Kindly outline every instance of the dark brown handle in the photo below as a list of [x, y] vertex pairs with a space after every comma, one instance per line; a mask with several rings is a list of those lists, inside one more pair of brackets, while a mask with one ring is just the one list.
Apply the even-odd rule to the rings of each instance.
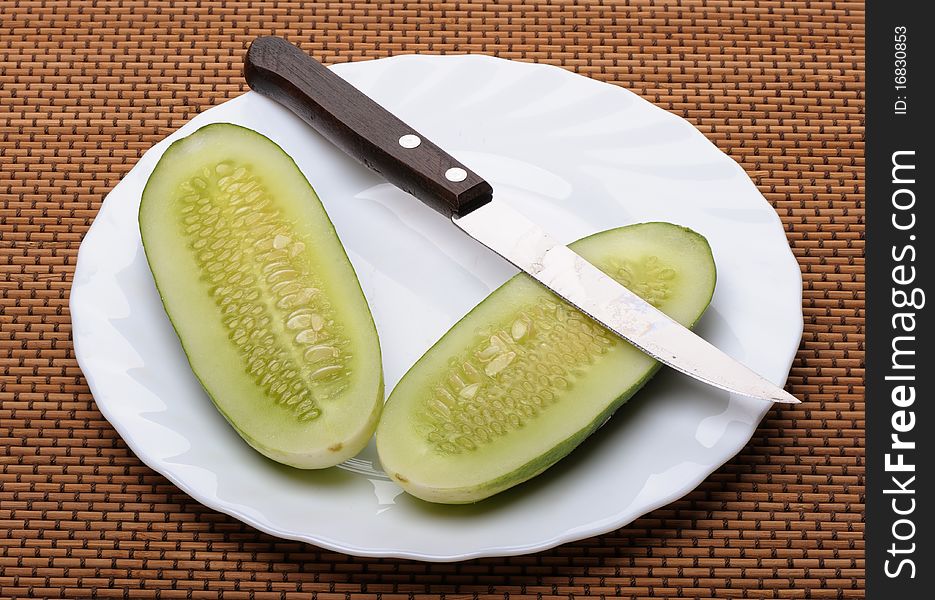
[[294, 45], [279, 37], [270, 36], [254, 39], [245, 57], [244, 76], [252, 89], [284, 105], [346, 153], [382, 175], [390, 182], [446, 216], [462, 216], [490, 201], [492, 197], [492, 188], [488, 183], [360, 91]]

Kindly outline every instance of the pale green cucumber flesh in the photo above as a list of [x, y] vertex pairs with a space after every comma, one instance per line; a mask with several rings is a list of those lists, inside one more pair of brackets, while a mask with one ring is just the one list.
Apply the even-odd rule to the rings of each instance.
[[[443, 503], [465, 503], [481, 500], [533, 477], [561, 459], [593, 432], [655, 373], [660, 364], [567, 305], [523, 273], [501, 286], [453, 327], [407, 372], [389, 397], [377, 431], [377, 448], [383, 468], [405, 491], [425, 500]], [[581, 255], [681, 323], [690, 327], [699, 319], [712, 298], [717, 273], [708, 241], [694, 231], [668, 223], [643, 223], [596, 234], [570, 245]]]
[[300, 468], [321, 468], [336, 464], [358, 453], [370, 439], [382, 409], [383, 387], [380, 347], [372, 317], [353, 268], [320, 201], [297, 165], [279, 146], [257, 132], [231, 124], [211, 124], [172, 144], [162, 156], [144, 188], [139, 218], [144, 250], [166, 311], [178, 335], [193, 371], [219, 410], [248, 443], [271, 459]]

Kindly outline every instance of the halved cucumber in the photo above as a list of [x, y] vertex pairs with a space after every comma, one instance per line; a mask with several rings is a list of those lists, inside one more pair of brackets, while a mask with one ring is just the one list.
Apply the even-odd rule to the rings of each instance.
[[[442, 337], [403, 377], [387, 401], [377, 432], [377, 447], [383, 469], [409, 493], [425, 500], [443, 503], [466, 503], [480, 500], [534, 477], [567, 454], [597, 428], [653, 375], [660, 364], [584, 316], [522, 273], [498, 288]], [[570, 245], [581, 255], [684, 325], [692, 326], [708, 306], [715, 286], [715, 267], [708, 241], [692, 230], [667, 223], [644, 223], [595, 234]]]
[[271, 459], [300, 468], [321, 468], [336, 464], [358, 453], [371, 437], [382, 407], [383, 385], [380, 349], [372, 317], [354, 271], [318, 197], [291, 158], [274, 142], [251, 130], [230, 124], [211, 124], [172, 144], [160, 159], [143, 192], [139, 218], [144, 249], [164, 305], [193, 370], [219, 410], [249, 444]]

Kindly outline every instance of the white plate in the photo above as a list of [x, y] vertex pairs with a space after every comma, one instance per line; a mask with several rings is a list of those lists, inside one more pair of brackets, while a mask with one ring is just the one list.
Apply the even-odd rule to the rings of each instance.
[[[136, 217], [142, 188], [168, 144], [210, 122], [232, 122], [257, 130], [280, 144], [294, 159], [321, 196], [354, 265], [371, 306], [381, 340], [387, 390], [391, 390], [406, 369], [461, 316], [515, 272], [505, 262], [458, 232], [448, 221], [345, 157], [285, 109], [252, 92], [203, 112], [146, 153], [106, 199], [80, 249], [71, 298], [75, 352], [100, 410], [142, 460], [197, 500], [269, 533], [356, 555], [402, 557], [441, 561], [531, 552], [612, 530], [687, 493], [745, 445], [770, 405], [721, 392], [665, 369], [600, 431], [542, 477], [474, 506], [434, 506], [408, 497], [379, 471], [373, 447], [339, 468], [311, 473], [280, 466], [251, 450], [216, 411], [193, 376], [160, 303], [142, 251]], [[640, 221], [663, 220], [687, 225], [708, 237], [719, 269], [716, 294], [697, 331], [726, 352], [779, 384], [785, 380], [802, 332], [800, 271], [788, 247], [780, 220], [739, 166], [687, 122], [622, 89], [552, 67], [477, 56], [404, 56], [335, 66], [334, 70], [509, 194], [511, 204], [567, 242], [597, 231]]]

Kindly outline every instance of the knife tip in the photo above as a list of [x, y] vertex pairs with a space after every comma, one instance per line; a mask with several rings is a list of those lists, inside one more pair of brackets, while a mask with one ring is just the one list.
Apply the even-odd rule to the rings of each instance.
[[800, 400], [791, 394], [785, 391], [780, 389], [776, 395], [775, 393], [771, 399], [774, 402], [789, 404], [800, 404], [802, 400]]

